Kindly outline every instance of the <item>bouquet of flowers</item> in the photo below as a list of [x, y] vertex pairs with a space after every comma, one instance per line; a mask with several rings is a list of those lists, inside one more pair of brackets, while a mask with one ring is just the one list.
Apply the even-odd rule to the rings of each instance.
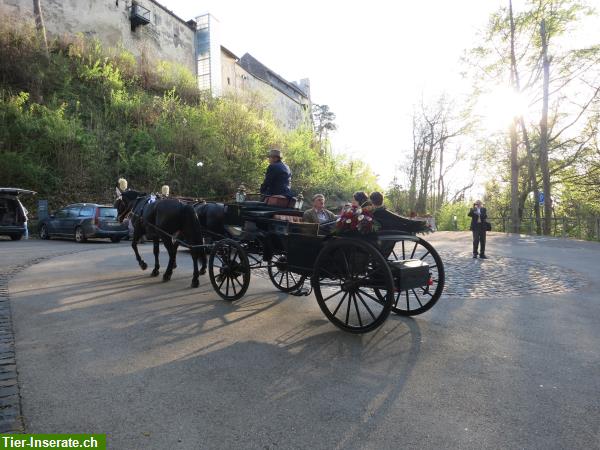
[[380, 227], [377, 221], [374, 220], [372, 212], [370, 210], [357, 207], [349, 207], [344, 209], [336, 222], [336, 232], [340, 233], [349, 232], [358, 232], [362, 234], [366, 234], [377, 231]]

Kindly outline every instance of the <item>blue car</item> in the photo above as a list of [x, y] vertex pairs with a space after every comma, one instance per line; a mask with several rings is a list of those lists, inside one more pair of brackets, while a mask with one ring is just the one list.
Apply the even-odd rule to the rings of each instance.
[[112, 242], [119, 242], [120, 240], [128, 237], [129, 231], [127, 225], [117, 221], [117, 210], [111, 206], [88, 203], [77, 203], [65, 207], [57, 211], [53, 214], [39, 221], [38, 230], [41, 239], [49, 239], [54, 236], [59, 237], [63, 237], [74, 238], [77, 242], [82, 243], [91, 238], [110, 238]]

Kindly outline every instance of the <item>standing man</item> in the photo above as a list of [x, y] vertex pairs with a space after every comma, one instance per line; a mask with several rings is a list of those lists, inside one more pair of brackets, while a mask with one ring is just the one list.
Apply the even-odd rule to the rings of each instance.
[[312, 199], [313, 199], [313, 208], [310, 209], [304, 212], [303, 217], [303, 222], [316, 223], [320, 224], [336, 220], [335, 214], [325, 208], [325, 198], [323, 194], [315, 194]]
[[268, 154], [269, 164], [266, 172], [264, 181], [261, 185], [260, 189], [260, 193], [263, 198], [268, 196], [277, 195], [281, 195], [289, 198], [293, 197], [291, 190], [291, 172], [288, 166], [283, 163], [281, 150], [275, 149], [271, 149]]
[[487, 212], [486, 208], [482, 207], [482, 203], [481, 200], [477, 200], [467, 215], [471, 217], [471, 222], [470, 229], [473, 234], [473, 258], [477, 258], [478, 254], [478, 246], [479, 248], [479, 257], [482, 259], [488, 259], [485, 254], [486, 238], [486, 228]]

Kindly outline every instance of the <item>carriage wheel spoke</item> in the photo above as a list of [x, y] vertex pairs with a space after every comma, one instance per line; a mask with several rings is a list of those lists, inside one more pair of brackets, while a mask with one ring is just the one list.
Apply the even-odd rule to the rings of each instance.
[[334, 316], [335, 316], [340, 307], [344, 301], [348, 293], [346, 291], [332, 314]]
[[366, 292], [361, 289], [358, 290], [358, 291], [374, 301], [380, 304], [383, 302], [384, 302], [384, 300], [380, 300], [370, 294]]
[[238, 277], [236, 277], [232, 279], [235, 280], [237, 282], [239, 286], [243, 288], [243, 284], [238, 280]]
[[228, 277], [224, 276], [221, 281], [218, 287], [219, 292], [220, 291], [222, 286], [227, 278]]
[[400, 241], [402, 242], [402, 252], [403, 258], [401, 259], [405, 260], [406, 259], [405, 254], [405, 242], [404, 240]]
[[395, 250], [392, 250], [392, 253], [394, 257], [394, 260], [398, 260], [398, 256], [396, 255]]
[[346, 273], [351, 279], [352, 277], [352, 273], [351, 275], [349, 264], [345, 251], [341, 250], [341, 252], [343, 256]]
[[344, 291], [340, 290], [338, 291], [333, 294], [332, 294], [322, 300], [325, 302], [334, 297], [337, 295], [338, 295], [342, 292]]
[[285, 273], [286, 279], [286, 286], [288, 289], [290, 285], [289, 276], [289, 272], [286, 271]]
[[428, 251], [419, 259], [422, 260], [431, 253]]
[[398, 304], [401, 294], [401, 290], [400, 292], [399, 290], [396, 296], [394, 304], [394, 308], [396, 308]]
[[284, 272], [279, 272], [281, 275], [278, 282], [279, 285], [282, 286], [282, 281], [284, 276]]
[[359, 323], [360, 328], [361, 327], [363, 326], [360, 313], [358, 307], [358, 305], [356, 299], [356, 295], [353, 294], [353, 300]]
[[226, 278], [227, 279], [226, 288], [226, 296], [229, 297], [229, 287], [230, 279], [228, 275]]
[[373, 320], [377, 320], [375, 316], [369, 307], [360, 294], [361, 290], [360, 289], [357, 293], [359, 299], [363, 304], [373, 319]]
[[418, 243], [418, 241], [415, 241], [415, 244], [411, 254], [410, 258], [411, 260], [414, 256]]
[[298, 282], [295, 278], [293, 274], [294, 273], [289, 272], [291, 273], [289, 273], [291, 278], [292, 278], [293, 284], [294, 287]]
[[233, 290], [234, 294], [234, 296], [238, 294], [237, 293], [235, 286], [234, 280], [238, 281], [236, 277], [232, 277], [231, 286]]
[[409, 295], [408, 291], [405, 291], [406, 297], [406, 303], [407, 311], [410, 311], [410, 308]]
[[351, 305], [351, 299], [352, 293], [348, 298], [348, 303], [346, 315], [345, 324], [348, 325], [349, 320], [349, 316]]
[[413, 288], [412, 291], [418, 302], [421, 307], [423, 306], [423, 305], [420, 300], [417, 294]]

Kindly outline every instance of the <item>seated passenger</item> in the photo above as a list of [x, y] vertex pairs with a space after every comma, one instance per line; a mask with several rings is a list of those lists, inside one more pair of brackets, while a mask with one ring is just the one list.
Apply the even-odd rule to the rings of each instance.
[[383, 194], [377, 191], [375, 191], [370, 194], [369, 198], [372, 204], [372, 210], [374, 211], [378, 209], [385, 209], [384, 202], [384, 198]]
[[348, 209], [355, 208], [361, 208], [373, 206], [369, 200], [369, 198], [364, 191], [358, 191], [353, 194], [353, 197], [351, 203], [348, 203], [343, 206], [341, 212], [347, 211]]
[[315, 194], [312, 199], [313, 199], [313, 207], [310, 209], [304, 212], [303, 219], [304, 222], [315, 223], [323, 223], [330, 222], [336, 220], [335, 214], [325, 208], [325, 198], [323, 194]]

